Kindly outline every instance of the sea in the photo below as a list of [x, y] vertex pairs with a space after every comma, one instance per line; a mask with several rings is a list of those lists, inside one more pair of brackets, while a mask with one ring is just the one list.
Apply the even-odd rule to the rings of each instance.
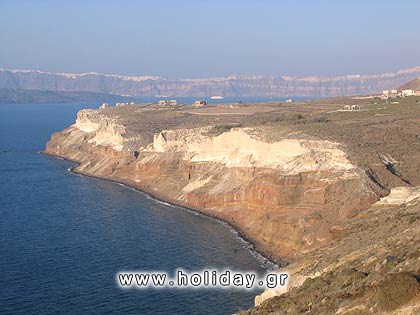
[[59, 131], [74, 122], [77, 111], [83, 108], [97, 108], [99, 104], [0, 104], [0, 314], [231, 314], [253, 306], [254, 297], [262, 291], [255, 290], [249, 291], [226, 289], [143, 289], [121, 290], [117, 284], [116, 275], [121, 270], [162, 271], [172, 274], [178, 267], [188, 271], [201, 270], [205, 268], [265, 272], [274, 266], [253, 251], [252, 246], [243, 240], [226, 224], [181, 208], [160, 202], [139, 191], [108, 181], [76, 175], [70, 171], [75, 163], [41, 154], [53, 131]]

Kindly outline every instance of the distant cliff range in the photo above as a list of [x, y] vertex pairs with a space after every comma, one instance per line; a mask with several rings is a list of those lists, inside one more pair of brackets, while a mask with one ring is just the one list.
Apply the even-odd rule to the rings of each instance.
[[121, 97], [121, 96], [108, 93], [102, 93], [86, 91], [58, 91], [38, 90], [22, 89], [0, 88], [0, 104], [27, 104], [32, 103], [36, 104], [47, 103], [80, 103], [103, 102], [134, 102], [138, 99], [130, 97]]
[[89, 73], [54, 73], [35, 70], [10, 70], [0, 68], [0, 88], [58, 91], [78, 91], [113, 94], [134, 97], [146, 97], [162, 95], [170, 97], [209, 97], [213, 95], [221, 95], [225, 97], [308, 97], [313, 98], [358, 95], [363, 95], [382, 92], [382, 90], [396, 88], [407, 82], [420, 77], [420, 66], [391, 73], [367, 75], [351, 75], [326, 77], [314, 76], [301, 76], [243, 75], [234, 75], [223, 77], [192, 79], [178, 79], [155, 76], [130, 76], [111, 74]]

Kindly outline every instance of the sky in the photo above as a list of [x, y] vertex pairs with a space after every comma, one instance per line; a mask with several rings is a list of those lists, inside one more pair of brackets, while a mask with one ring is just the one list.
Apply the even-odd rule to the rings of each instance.
[[114, 0], [73, 0], [69, 1], [51, 0], [24, 1], [18, 0], [0, 0], [0, 67], [11, 69], [35, 69], [54, 72], [95, 72], [134, 75], [157, 75], [171, 77], [211, 77], [235, 74], [292, 75], [328, 75], [382, 73], [420, 65], [420, 1], [416, 0], [348, 0], [327, 1], [321, 0], [153, 0], [146, 1]]

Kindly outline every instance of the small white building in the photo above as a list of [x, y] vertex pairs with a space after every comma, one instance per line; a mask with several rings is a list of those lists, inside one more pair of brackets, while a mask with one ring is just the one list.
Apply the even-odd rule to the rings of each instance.
[[158, 105], [161, 106], [168, 106], [169, 104], [169, 100], [159, 100]]
[[410, 96], [415, 96], [416, 94], [415, 90], [409, 89], [404, 89], [406, 90], [402, 90], [402, 95], [407, 97]]
[[177, 105], [177, 101], [175, 100], [160, 100], [158, 103], [159, 106], [175, 106]]
[[207, 102], [203, 100], [198, 100], [194, 102], [194, 106], [197, 107], [201, 107], [207, 105]]
[[361, 109], [362, 108], [358, 105], [345, 105], [344, 107], [344, 111], [360, 111]]
[[130, 103], [118, 102], [120, 103], [116, 103], [115, 106], [117, 107], [128, 106], [129, 104]]
[[109, 107], [109, 104], [107, 103], [102, 103], [104, 104], [100, 105], [99, 109], [104, 109]]
[[390, 98], [395, 98], [399, 96], [398, 91], [395, 89], [391, 89], [393, 90], [383, 90], [383, 92], [381, 96], [381, 99], [384, 100], [388, 100]]

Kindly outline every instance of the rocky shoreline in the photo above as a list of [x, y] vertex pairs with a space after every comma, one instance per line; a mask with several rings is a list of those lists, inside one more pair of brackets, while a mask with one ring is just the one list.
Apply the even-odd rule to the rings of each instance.
[[[271, 256], [271, 254], [259, 248], [257, 243], [253, 240], [248, 238], [241, 232], [240, 228], [222, 219], [207, 213], [199, 209], [192, 208], [166, 199], [162, 196], [157, 195], [149, 190], [143, 190], [128, 183], [110, 178], [94, 176], [89, 174], [77, 171], [77, 166], [69, 168], [69, 172], [79, 175], [95, 179], [108, 181], [113, 183], [120, 184], [128, 188], [130, 188], [148, 196], [153, 199], [182, 209], [183, 210], [190, 211], [209, 218], [220, 222], [233, 231], [238, 238], [248, 245], [249, 250], [255, 252], [260, 258], [264, 265], [268, 264], [273, 266], [268, 270], [275, 270], [279, 268], [287, 266], [287, 262], [280, 259], [280, 258]], [[62, 156], [49, 153], [43, 150], [41, 153], [48, 156], [62, 159], [80, 165], [77, 161], [66, 158]]]

